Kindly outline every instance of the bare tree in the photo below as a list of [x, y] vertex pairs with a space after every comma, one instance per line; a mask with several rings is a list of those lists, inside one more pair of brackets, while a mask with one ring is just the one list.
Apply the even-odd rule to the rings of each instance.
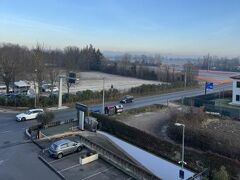
[[11, 82], [14, 82], [18, 73], [19, 73], [19, 67], [21, 56], [21, 50], [20, 46], [16, 45], [8, 44], [4, 44], [0, 49], [0, 74], [2, 79], [6, 86], [6, 93], [9, 93], [9, 89]]
[[[38, 86], [38, 92], [41, 92], [41, 86], [43, 79], [44, 81], [45, 71], [44, 54], [44, 46], [39, 44], [37, 44], [35, 48], [31, 50], [32, 54], [32, 69], [31, 73], [34, 80], [37, 84]], [[37, 102], [39, 101], [39, 97], [36, 93], [36, 100]], [[36, 86], [36, 85], [34, 82], [34, 86]], [[36, 90], [36, 87], [35, 88]]]
[[[78, 47], [75, 47], [69, 46], [64, 49], [65, 56], [65, 60], [64, 62], [66, 70], [66, 76], [68, 77], [71, 72], [75, 71], [77, 67], [76, 67], [78, 60], [80, 57], [80, 51]], [[68, 81], [68, 78], [66, 78], [66, 82], [68, 95], [69, 95], [70, 89], [70, 88], [72, 85], [73, 84]]]
[[49, 50], [51, 51], [48, 51], [46, 59], [47, 60], [46, 69], [47, 75], [51, 85], [51, 95], [53, 92], [53, 88], [57, 81], [58, 81], [58, 77], [60, 73], [60, 69], [59, 69], [57, 64], [59, 56], [59, 54], [57, 50], [53, 51]]

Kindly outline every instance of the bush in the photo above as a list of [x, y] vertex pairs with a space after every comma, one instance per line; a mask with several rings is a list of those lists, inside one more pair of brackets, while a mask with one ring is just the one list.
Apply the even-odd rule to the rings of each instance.
[[[109, 117], [101, 114], [95, 113], [90, 114], [97, 119], [99, 123], [100, 129], [109, 133], [128, 142], [157, 155], [165, 158], [176, 163], [179, 159], [176, 156], [176, 152], [181, 153], [181, 146], [177, 145], [163, 139], [157, 138], [147, 133], [118, 121], [112, 117]], [[210, 152], [201, 152], [185, 148], [185, 160], [187, 163], [187, 167], [197, 171], [200, 170], [204, 170], [195, 163], [201, 161], [204, 165], [202, 166], [209, 168], [214, 168], [218, 167], [223, 164], [225, 166], [229, 169], [232, 176], [236, 175], [240, 169], [240, 165], [234, 160], [229, 159], [222, 156], [219, 156]]]
[[42, 113], [37, 116], [37, 121], [43, 125], [45, 125], [52, 121], [54, 118], [54, 114], [51, 112], [45, 112], [47, 113]]
[[214, 171], [213, 180], [229, 180], [229, 176], [227, 170], [226, 172], [226, 168], [223, 166], [221, 166], [219, 170], [219, 171], [215, 172]]

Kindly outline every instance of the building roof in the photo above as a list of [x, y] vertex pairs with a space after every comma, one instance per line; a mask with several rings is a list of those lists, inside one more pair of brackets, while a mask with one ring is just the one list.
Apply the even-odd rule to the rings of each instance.
[[14, 82], [14, 85], [18, 87], [30, 87], [30, 85], [25, 81], [19, 80], [21, 81], [18, 81]]

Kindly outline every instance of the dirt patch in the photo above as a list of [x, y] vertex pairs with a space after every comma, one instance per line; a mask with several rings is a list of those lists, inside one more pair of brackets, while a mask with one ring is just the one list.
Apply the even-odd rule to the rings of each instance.
[[169, 118], [170, 120], [170, 116], [171, 110], [168, 108], [163, 108], [165, 109], [158, 110], [154, 112], [145, 112], [137, 114], [133, 114], [126, 116], [121, 116], [121, 115], [116, 117], [117, 119], [118, 120], [128, 125], [139, 129], [150, 134], [155, 136], [159, 138], [170, 140], [167, 136], [166, 133], [166, 131]]

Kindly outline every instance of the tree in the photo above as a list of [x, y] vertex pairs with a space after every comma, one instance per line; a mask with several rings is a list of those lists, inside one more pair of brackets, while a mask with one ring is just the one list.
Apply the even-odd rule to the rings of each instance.
[[4, 82], [6, 86], [6, 93], [9, 93], [9, 89], [11, 82], [14, 82], [16, 78], [16, 77], [20, 70], [19, 67], [20, 69], [19, 63], [20, 65], [20, 59], [22, 58], [21, 53], [21, 49], [19, 45], [5, 44], [0, 48], [0, 73], [1, 77]]
[[199, 72], [197, 67], [193, 64], [190, 62], [187, 63], [183, 65], [184, 69], [184, 77], [185, 75], [187, 85], [189, 85], [193, 83], [195, 79], [195, 78], [198, 74], [198, 72]]
[[[66, 77], [70, 76], [69, 75], [69, 73], [74, 72], [72, 71], [76, 70], [78, 63], [79, 65], [80, 51], [78, 47], [69, 46], [64, 49], [65, 56], [65, 60], [64, 63], [66, 71]], [[66, 82], [68, 95], [69, 95], [71, 85], [73, 84], [68, 81], [68, 78], [66, 78]]]
[[59, 53], [56, 49], [55, 51], [50, 51], [47, 53], [47, 57], [46, 58], [48, 63], [46, 65], [46, 69], [51, 86], [51, 95], [53, 92], [53, 88], [58, 79], [58, 77], [60, 73], [60, 71], [58, 67], [57, 66], [57, 62], [59, 57]]
[[37, 116], [37, 121], [44, 126], [46, 125], [54, 119], [54, 114], [51, 112], [44, 112], [46, 113], [42, 113]]
[[220, 171], [214, 172], [213, 179], [214, 180], [229, 180], [229, 176], [227, 171], [225, 167], [223, 166], [221, 166], [219, 170]]
[[45, 72], [46, 68], [44, 61], [44, 46], [39, 44], [38, 43], [34, 49], [32, 49], [32, 69], [31, 73], [33, 77], [33, 79], [37, 82], [38, 86], [38, 92], [41, 92], [41, 86], [42, 82], [45, 78]]

